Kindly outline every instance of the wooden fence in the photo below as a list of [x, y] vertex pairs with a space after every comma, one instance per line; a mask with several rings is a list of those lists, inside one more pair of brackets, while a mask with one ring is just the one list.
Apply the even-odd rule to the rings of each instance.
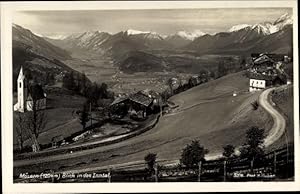
[[[179, 166], [161, 166], [158, 164], [153, 171], [149, 171], [144, 167], [136, 168], [132, 170], [129, 170], [125, 168], [119, 169], [110, 169], [81, 174], [80, 176], [73, 174], [72, 176], [77, 178], [58, 179], [54, 177], [41, 180], [36, 179], [26, 180], [29, 182], [173, 182], [171, 181], [178, 182], [217, 182], [226, 181], [230, 182], [251, 181], [270, 181], [286, 179], [290, 179], [294, 177], [294, 149], [292, 144], [287, 147], [281, 148], [264, 155], [263, 159], [252, 161], [247, 159], [243, 159], [217, 160], [199, 162], [197, 168], [190, 169]], [[15, 182], [23, 182], [21, 179]]]

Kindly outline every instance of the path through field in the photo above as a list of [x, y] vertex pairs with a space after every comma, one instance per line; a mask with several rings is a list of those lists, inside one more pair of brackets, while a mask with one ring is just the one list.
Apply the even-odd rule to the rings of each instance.
[[286, 121], [284, 117], [274, 108], [272, 104], [273, 102], [270, 103], [270, 101], [268, 99], [269, 94], [277, 88], [270, 88], [262, 92], [262, 93], [259, 98], [259, 104], [272, 116], [273, 120], [273, 125], [267, 136], [264, 141], [264, 146], [268, 147], [281, 137], [284, 134], [286, 126]]

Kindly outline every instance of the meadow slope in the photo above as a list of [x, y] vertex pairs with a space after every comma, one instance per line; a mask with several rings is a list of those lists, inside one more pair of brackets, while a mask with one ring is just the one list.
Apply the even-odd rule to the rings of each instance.
[[[49, 158], [48, 162], [39, 163], [39, 159], [34, 160], [32, 164], [23, 166], [21, 161], [15, 161], [19, 166], [14, 168], [14, 173], [26, 172], [34, 170], [37, 171], [48, 169], [58, 170], [81, 169], [91, 167], [98, 167], [108, 165], [112, 165], [135, 161], [143, 160], [144, 156], [150, 152], [157, 153], [158, 159], [175, 160], [180, 158], [181, 152], [185, 145], [195, 139], [199, 140], [202, 145], [209, 150], [211, 155], [222, 151], [222, 147], [227, 144], [232, 144], [236, 146], [243, 144], [246, 130], [251, 126], [255, 125], [269, 129], [272, 125], [272, 119], [260, 106], [257, 110], [253, 110], [251, 103], [257, 99], [260, 93], [248, 93], [248, 78], [241, 72], [226, 76], [221, 78], [201, 85], [173, 97], [169, 99], [179, 105], [178, 109], [168, 115], [164, 115], [160, 120], [157, 126], [141, 135], [118, 143], [76, 153], [68, 154], [59, 158], [59, 160]], [[232, 96], [233, 92], [237, 92], [237, 96]]]

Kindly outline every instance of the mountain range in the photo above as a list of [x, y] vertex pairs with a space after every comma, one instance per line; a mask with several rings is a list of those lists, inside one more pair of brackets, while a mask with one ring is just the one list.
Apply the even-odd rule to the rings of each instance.
[[[191, 31], [193, 32], [184, 31], [180, 31], [174, 34], [168, 35], [162, 35], [155, 32], [147, 31], [129, 30], [120, 32], [112, 35], [106, 32], [95, 31], [93, 32], [86, 32], [79, 34], [73, 34], [60, 40], [56, 40], [47, 38], [48, 41], [64, 49], [71, 51], [81, 49], [89, 51], [95, 51], [101, 53], [110, 53], [114, 55], [122, 55], [129, 51], [137, 50], [170, 49], [175, 49], [192, 50], [201, 53], [214, 53], [220, 49], [232, 46], [231, 50], [233, 51], [235, 46], [240, 47], [242, 46], [240, 44], [251, 41], [259, 44], [258, 39], [264, 38], [273, 34], [278, 33], [281, 31], [286, 31], [291, 26], [293, 22], [291, 16], [286, 13], [273, 22], [266, 22], [252, 25], [246, 24], [241, 24], [233, 26], [226, 32], [217, 33], [213, 35], [207, 34], [199, 30]], [[274, 48], [274, 51], [278, 50], [282, 51], [283, 49]], [[285, 44], [283, 47], [289, 48]], [[253, 46], [254, 47], [260, 47], [258, 46]]]
[[29, 30], [22, 27], [18, 25], [14, 24], [12, 29], [13, 37], [12, 45], [13, 47], [13, 74], [14, 88], [16, 85], [16, 81], [19, 71], [20, 67], [23, 66], [26, 73], [30, 73], [38, 82], [45, 82], [47, 75], [51, 74], [55, 76], [59, 75], [63, 72], [70, 72], [74, 70], [61, 61], [67, 60], [72, 58], [68, 51], [62, 49], [52, 44], [43, 38], [34, 34]]
[[[253, 52], [263, 52], [288, 53], [292, 51], [292, 25], [293, 21], [290, 15], [284, 14], [273, 22], [266, 22], [252, 25], [246, 24], [241, 24], [233, 26], [226, 32], [220, 32], [212, 35], [203, 33], [200, 29], [191, 32], [185, 31], [180, 31], [174, 34], [166, 35], [162, 35], [158, 33], [149, 31], [140, 31], [131, 29], [114, 34], [110, 34], [102, 31], [91, 31], [80, 33], [75, 33], [69, 36], [59, 35], [53, 38], [47, 37], [41, 37], [33, 33], [29, 30], [17, 25], [13, 25], [13, 44], [15, 56], [13, 61], [19, 64], [26, 62], [30, 59], [32, 64], [32, 58], [37, 58], [44, 61], [44, 67], [52, 64], [54, 60], [62, 65], [62, 61], [73, 58], [72, 54], [78, 52], [89, 52], [112, 57], [116, 64], [124, 69], [130, 66], [130, 71], [141, 71], [153, 68], [159, 71], [159, 63], [163, 63], [160, 70], [167, 68], [166, 60], [161, 58], [161, 56], [153, 54], [156, 49], [160, 52], [166, 51], [171, 52], [192, 52], [198, 55], [209, 54], [221, 54], [248, 55]], [[27, 58], [19, 54], [26, 53]], [[60, 68], [56, 63], [54, 67]], [[144, 68], [139, 67], [144, 65]]]

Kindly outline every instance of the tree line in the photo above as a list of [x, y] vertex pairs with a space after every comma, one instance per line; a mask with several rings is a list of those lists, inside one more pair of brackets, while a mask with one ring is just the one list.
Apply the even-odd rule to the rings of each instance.
[[[171, 78], [167, 79], [166, 84], [167, 85], [169, 89], [166, 90], [161, 93], [162, 99], [166, 102], [168, 98], [169, 98], [174, 95], [187, 90], [198, 85], [205, 83], [211, 80], [217, 79], [226, 75], [230, 73], [233, 73], [241, 71], [246, 69], [247, 68], [246, 63], [247, 65], [247, 57], [245, 56], [240, 56], [238, 62], [237, 62], [231, 57], [226, 57], [225, 59], [219, 60], [216, 70], [204, 68], [199, 71], [195, 76], [191, 76], [186, 83], [183, 84], [183, 81], [179, 78]], [[178, 84], [178, 87], [174, 87], [174, 79], [177, 79]]]
[[98, 99], [106, 99], [113, 98], [114, 96], [113, 92], [112, 92], [108, 90], [108, 86], [107, 84], [103, 82], [104, 83], [99, 84], [95, 82], [92, 83], [86, 76], [85, 73], [76, 73], [75, 75], [73, 71], [69, 72], [71, 73], [66, 73], [63, 78], [63, 87], [87, 98], [88, 104], [91, 103], [93, 107], [95, 107], [99, 105]]
[[[241, 159], [246, 159], [250, 161], [256, 161], [256, 162], [264, 160], [265, 149], [263, 144], [265, 136], [265, 129], [254, 126], [247, 129], [246, 134], [245, 143], [239, 149], [233, 145], [228, 144], [223, 147], [223, 152], [220, 160]], [[193, 140], [192, 142], [186, 145], [183, 149], [181, 153], [180, 163], [179, 166], [184, 168], [191, 169], [197, 169], [200, 162], [206, 162], [205, 157], [210, 151], [204, 147], [198, 140]], [[144, 158], [146, 165], [147, 163], [147, 168], [150, 174], [154, 172], [157, 158], [157, 153], [148, 153]]]

